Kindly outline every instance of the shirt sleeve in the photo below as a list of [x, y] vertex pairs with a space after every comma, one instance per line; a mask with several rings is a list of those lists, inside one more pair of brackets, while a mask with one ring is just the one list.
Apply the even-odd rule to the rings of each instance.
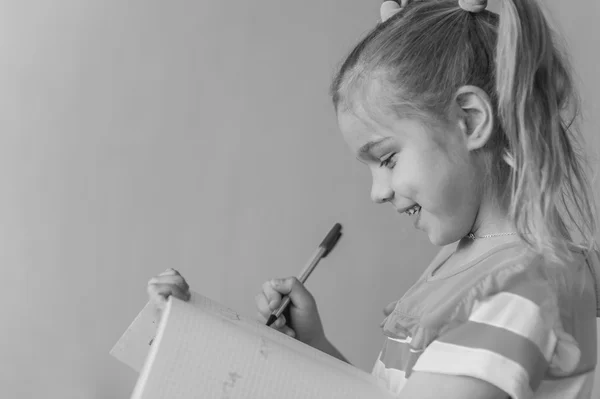
[[[557, 362], [557, 351], [564, 352], [565, 345], [558, 345], [563, 336], [567, 335], [561, 327], [558, 305], [555, 293], [544, 280], [534, 281], [525, 278], [495, 294], [474, 300], [468, 319], [443, 333], [427, 347], [415, 365], [414, 370], [473, 377], [488, 382], [504, 391], [514, 399], [530, 398], [536, 390], [553, 362]], [[570, 367], [575, 367], [579, 359], [579, 351], [576, 344], [570, 354], [561, 353], [562, 358], [570, 356]]]

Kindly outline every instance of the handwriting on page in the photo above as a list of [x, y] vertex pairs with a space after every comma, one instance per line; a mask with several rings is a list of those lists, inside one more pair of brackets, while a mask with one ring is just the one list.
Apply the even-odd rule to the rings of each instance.
[[222, 394], [221, 399], [229, 399], [231, 398], [231, 394], [235, 386], [237, 380], [242, 377], [241, 375], [236, 372], [229, 372], [229, 378], [223, 382], [222, 389]]
[[235, 311], [207, 298], [207, 297], [201, 295], [194, 292], [191, 292], [191, 297], [189, 302], [193, 305], [197, 306], [211, 312], [222, 316], [228, 319], [235, 321], [241, 320], [239, 314]]
[[260, 337], [260, 339], [259, 352], [264, 359], [267, 359], [269, 354], [269, 350], [270, 350], [268, 343], [264, 337]]
[[240, 320], [239, 314], [230, 309], [225, 308], [221, 308], [219, 313], [223, 316], [231, 320], [238, 321]]

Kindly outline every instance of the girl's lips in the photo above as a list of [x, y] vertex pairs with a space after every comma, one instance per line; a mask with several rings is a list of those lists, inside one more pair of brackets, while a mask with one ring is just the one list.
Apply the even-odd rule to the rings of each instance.
[[420, 206], [417, 203], [413, 203], [412, 205], [399, 209], [396, 210], [400, 213], [404, 213], [410, 209], [416, 206]]

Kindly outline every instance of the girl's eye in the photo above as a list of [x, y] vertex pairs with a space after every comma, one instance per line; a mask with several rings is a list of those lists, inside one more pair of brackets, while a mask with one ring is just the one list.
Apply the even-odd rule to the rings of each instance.
[[395, 157], [396, 153], [393, 153], [391, 154], [381, 161], [380, 166], [380, 167], [384, 167], [393, 168], [395, 165]]

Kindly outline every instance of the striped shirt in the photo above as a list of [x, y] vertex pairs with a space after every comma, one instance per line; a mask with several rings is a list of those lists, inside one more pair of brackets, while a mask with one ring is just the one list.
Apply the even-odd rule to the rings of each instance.
[[472, 377], [485, 381], [501, 389], [514, 399], [542, 398], [547, 399], [590, 399], [597, 357], [596, 317], [600, 316], [600, 258], [596, 252], [587, 256], [582, 252], [574, 252], [574, 260], [570, 265], [545, 264], [540, 257], [534, 255], [517, 241], [497, 247], [457, 270], [433, 274], [440, 263], [448, 254], [448, 247], [442, 251], [413, 287], [398, 301], [394, 310], [382, 323], [385, 340], [372, 374], [393, 394], [399, 394], [411, 373], [417, 371]]

